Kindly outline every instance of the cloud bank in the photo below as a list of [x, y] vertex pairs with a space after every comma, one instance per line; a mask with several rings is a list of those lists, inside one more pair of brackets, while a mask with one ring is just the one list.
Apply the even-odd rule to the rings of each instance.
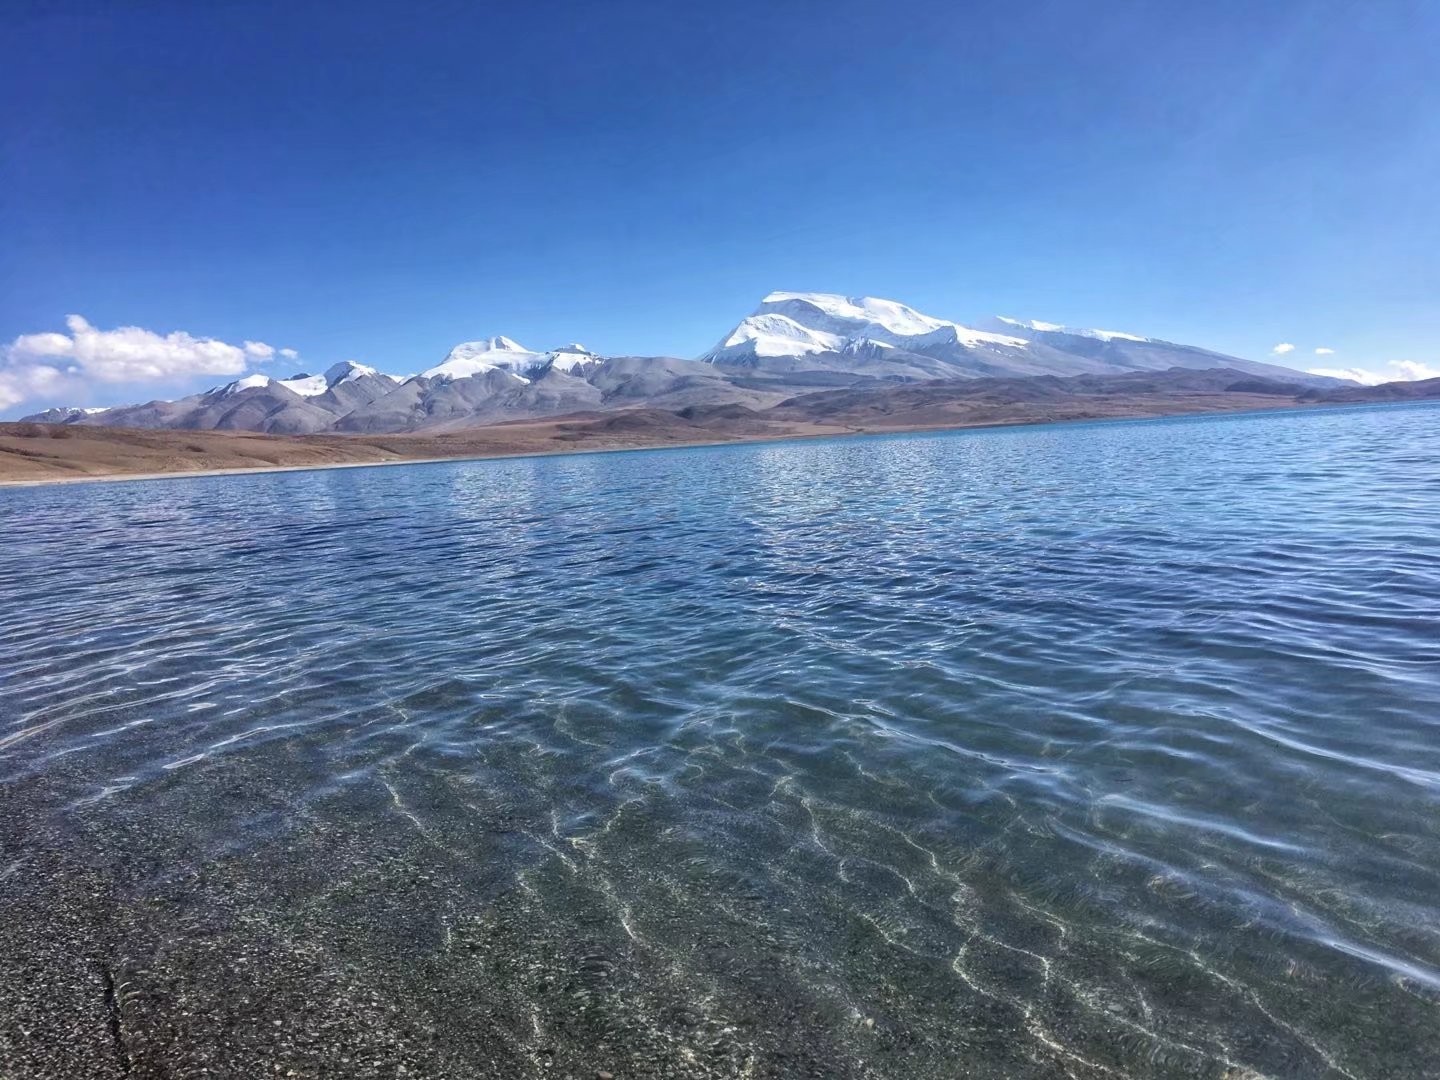
[[1343, 369], [1321, 368], [1308, 369], [1309, 374], [1319, 375], [1352, 380], [1368, 386], [1397, 381], [1416, 381], [1440, 378], [1440, 369], [1418, 361], [1390, 361], [1386, 366], [1388, 370], [1374, 370], [1351, 367]]
[[1297, 347], [1291, 343], [1282, 342], [1274, 346], [1271, 351], [1272, 355], [1284, 355], [1293, 351]]
[[[8, 345], [0, 345], [0, 410], [39, 397], [54, 399], [63, 394], [83, 394], [89, 385], [178, 379], [198, 375], [234, 375], [243, 372], [249, 364], [272, 360], [278, 350], [263, 342], [246, 340], [238, 346], [212, 338], [197, 338], [182, 330], [163, 335], [134, 325], [101, 331], [78, 314], [66, 318], [67, 333], [47, 332], [21, 335]], [[296, 358], [295, 350], [284, 349], [277, 352], [288, 359]]]

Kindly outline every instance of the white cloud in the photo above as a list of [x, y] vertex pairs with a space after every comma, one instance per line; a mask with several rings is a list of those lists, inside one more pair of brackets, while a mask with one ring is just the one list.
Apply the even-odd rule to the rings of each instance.
[[1402, 379], [1406, 381], [1416, 381], [1440, 378], [1440, 370], [1422, 362], [1414, 361], [1393, 361], [1390, 366], [1395, 368], [1402, 372]]
[[21, 335], [10, 348], [30, 355], [49, 357], [70, 355], [73, 348], [73, 340], [66, 335], [51, 332]]
[[1274, 346], [1270, 352], [1274, 355], [1284, 355], [1293, 351], [1296, 347], [1295, 344], [1282, 342]]
[[6, 409], [53, 389], [66, 378], [62, 371], [50, 365], [36, 364], [21, 369], [11, 370], [0, 366], [0, 409]]
[[282, 348], [278, 350], [279, 357], [289, 360], [293, 360], [297, 359], [299, 355], [297, 350], [290, 348]]
[[1318, 347], [1314, 350], [1314, 354], [1318, 356], [1325, 356], [1334, 355], [1335, 351], [1334, 349], [1326, 347]]
[[242, 348], [212, 338], [196, 338], [181, 330], [163, 336], [140, 327], [124, 327], [103, 331], [91, 326], [82, 316], [72, 315], [65, 320], [72, 336], [71, 354], [84, 376], [103, 382], [155, 379], [192, 374], [238, 374], [246, 367], [246, 355]]
[[1390, 380], [1385, 376], [1377, 373], [1355, 368], [1341, 369], [1315, 368], [1306, 370], [1308, 374], [1348, 380], [1360, 383], [1364, 385], [1375, 385]]
[[1309, 369], [1308, 374], [1327, 376], [1343, 379], [1348, 379], [1369, 386], [1398, 381], [1416, 381], [1440, 378], [1440, 368], [1435, 368], [1420, 361], [1392, 361], [1388, 363], [1389, 372], [1357, 368], [1335, 369], [1323, 368]]
[[183, 331], [162, 334], [132, 326], [100, 331], [80, 315], [71, 315], [65, 320], [69, 333], [45, 332], [21, 335], [8, 345], [0, 345], [0, 409], [42, 396], [53, 398], [65, 393], [82, 394], [91, 383], [117, 383], [186, 378], [197, 375], [234, 375], [243, 372], [250, 361], [263, 361], [273, 356], [277, 350], [263, 342], [245, 341], [240, 347], [212, 338], [197, 338]]

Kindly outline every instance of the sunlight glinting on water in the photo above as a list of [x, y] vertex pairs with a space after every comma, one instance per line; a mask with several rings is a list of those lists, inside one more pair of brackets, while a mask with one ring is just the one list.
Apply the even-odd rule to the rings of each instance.
[[[160, 952], [208, 970], [197, 929], [236, 896], [322, 997], [356, 972], [378, 1004], [452, 1025], [434, 1076], [482, 1061], [523, 1076], [608, 1061], [598, 1044], [701, 1075], [760, 1075], [783, 1059], [846, 1076], [1422, 1076], [1440, 1054], [1440, 472], [1434, 406], [1010, 430], [9, 491], [0, 496], [1, 783], [64, 837], [55, 856], [104, 868], [136, 985], [165, 977]], [[128, 1003], [140, 1027], [195, 990], [190, 984]], [[205, 930], [237, 943], [258, 932], [242, 921]]]

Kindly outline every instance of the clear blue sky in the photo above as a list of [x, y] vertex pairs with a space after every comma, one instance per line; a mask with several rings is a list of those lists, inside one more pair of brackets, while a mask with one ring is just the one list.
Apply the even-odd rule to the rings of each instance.
[[[957, 320], [995, 313], [1130, 330], [1264, 359], [1277, 341], [1297, 344], [1288, 362], [1314, 367], [1313, 347], [1333, 347], [1346, 365], [1440, 359], [1440, 6], [1432, 3], [1227, 2], [769, 3], [168, 3], [9, 3], [1, 43], [0, 339], [64, 328], [64, 317], [297, 348], [307, 369], [350, 357], [402, 374], [434, 362], [456, 341], [503, 332], [536, 349], [576, 339], [598, 351], [696, 355], [776, 288], [884, 295]], [[103, 390], [101, 402], [157, 396], [157, 387]]]

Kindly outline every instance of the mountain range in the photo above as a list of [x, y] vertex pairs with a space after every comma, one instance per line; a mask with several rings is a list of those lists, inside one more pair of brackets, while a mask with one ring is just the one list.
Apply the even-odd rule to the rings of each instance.
[[23, 418], [27, 421], [130, 428], [249, 431], [273, 434], [443, 432], [508, 421], [631, 408], [679, 409], [728, 405], [765, 410], [801, 394], [832, 388], [871, 389], [923, 381], [1122, 374], [1173, 369], [1225, 369], [1264, 379], [1315, 387], [1340, 387], [1343, 382], [1136, 334], [998, 317], [977, 328], [930, 316], [893, 300], [818, 293], [774, 292], [700, 358], [598, 356], [576, 343], [537, 353], [504, 336], [460, 343], [437, 364], [402, 378], [347, 360], [319, 374], [299, 373], [283, 379], [257, 373], [192, 396], [105, 409], [52, 409]]

